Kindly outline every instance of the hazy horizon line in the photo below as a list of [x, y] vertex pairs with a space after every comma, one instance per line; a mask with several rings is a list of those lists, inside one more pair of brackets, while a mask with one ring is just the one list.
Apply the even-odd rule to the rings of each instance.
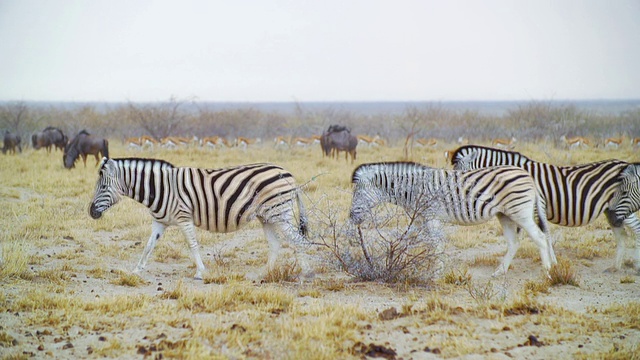
[[285, 104], [292, 103], [455, 103], [510, 102], [578, 102], [610, 102], [633, 101], [640, 101], [640, 98], [569, 98], [547, 99], [466, 99], [444, 100], [431, 100], [427, 99], [423, 100], [294, 100], [207, 100], [195, 98], [192, 99], [188, 97], [182, 98], [175, 97], [164, 100], [137, 100], [133, 101], [129, 100], [35, 100], [13, 99], [8, 100], [0, 99], [0, 103], [22, 102], [31, 103], [130, 103], [161, 103], [173, 101], [192, 102], [223, 103], [236, 103], [240, 104], [247, 103], [266, 104], [281, 103]]

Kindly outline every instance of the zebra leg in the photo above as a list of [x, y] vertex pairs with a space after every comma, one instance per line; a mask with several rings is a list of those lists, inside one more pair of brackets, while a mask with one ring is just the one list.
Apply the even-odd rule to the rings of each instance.
[[427, 242], [428, 240], [433, 246], [434, 255], [435, 259], [434, 264], [435, 268], [433, 273], [435, 278], [440, 278], [444, 271], [446, 265], [445, 246], [445, 235], [442, 222], [438, 219], [423, 220], [425, 219], [423, 217], [419, 217], [416, 222], [416, 226], [422, 227], [426, 227]]
[[272, 223], [263, 223], [263, 229], [267, 240], [269, 245], [269, 255], [267, 265], [267, 270], [272, 269], [275, 265], [281, 249], [281, 242], [278, 237]]
[[163, 234], [166, 226], [154, 220], [152, 224], [152, 233], [146, 245], [142, 255], [136, 267], [133, 272], [137, 274], [141, 272], [145, 267], [149, 257], [155, 246], [157, 241]]
[[511, 263], [519, 247], [519, 240], [517, 236], [517, 226], [511, 219], [504, 215], [500, 214], [497, 217], [503, 229], [503, 233], [507, 241], [507, 251], [504, 257], [502, 262], [495, 271], [492, 276], [494, 277], [506, 274]]
[[[313, 277], [313, 272], [309, 264], [309, 256], [303, 248], [303, 243], [304, 239], [300, 234], [291, 221], [285, 221], [287, 217], [285, 216], [285, 220], [281, 221], [278, 223], [281, 233], [287, 236], [291, 239], [290, 243], [294, 250], [295, 256], [302, 271], [301, 278], [309, 278]], [[274, 266], [281, 249], [281, 241], [276, 231], [277, 225], [273, 223], [264, 223], [263, 227], [270, 246], [270, 253], [267, 267], [271, 270]], [[293, 219], [292, 215], [289, 220]]]
[[547, 273], [547, 276], [549, 276], [549, 271], [551, 267], [551, 259], [555, 259], [555, 254], [553, 251], [552, 246], [550, 249], [551, 243], [550, 236], [541, 230], [539, 226], [535, 222], [532, 218], [528, 218], [522, 221], [519, 221], [517, 225], [524, 229], [528, 234], [531, 239], [538, 247], [540, 252], [541, 262]]
[[624, 253], [626, 248], [625, 245], [625, 234], [624, 227], [617, 227], [612, 225], [611, 228], [614, 234], [614, 238], [616, 239], [617, 245], [616, 257], [615, 261], [614, 266], [605, 269], [605, 272], [610, 273], [616, 272], [621, 270]]
[[199, 247], [198, 243], [196, 239], [195, 227], [192, 222], [187, 222], [180, 225], [186, 239], [194, 260], [196, 264], [197, 269], [194, 278], [196, 280], [203, 280], [202, 274], [205, 269], [204, 265], [201, 258], [199, 251]]
[[[632, 214], [624, 220], [624, 224], [634, 232], [635, 236], [635, 247], [634, 266], [640, 276], [640, 219], [634, 214]], [[620, 258], [620, 265], [622, 261]]]

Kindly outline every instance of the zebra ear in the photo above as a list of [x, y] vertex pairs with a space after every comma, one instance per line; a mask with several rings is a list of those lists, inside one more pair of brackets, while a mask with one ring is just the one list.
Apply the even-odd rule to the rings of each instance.
[[103, 157], [100, 163], [99, 168], [102, 169], [105, 164], [106, 164], [109, 159], [107, 157]]

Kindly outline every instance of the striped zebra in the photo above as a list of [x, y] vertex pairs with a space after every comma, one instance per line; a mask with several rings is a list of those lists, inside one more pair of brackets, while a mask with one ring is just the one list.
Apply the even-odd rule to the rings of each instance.
[[493, 276], [497, 276], [506, 273], [519, 245], [516, 231], [517, 227], [524, 228], [539, 249], [543, 266], [548, 271], [555, 256], [551, 245], [545, 213], [544, 201], [537, 191], [534, 181], [528, 173], [517, 167], [488, 168], [466, 172], [432, 168], [412, 162], [385, 162], [364, 164], [356, 168], [352, 176], [354, 187], [350, 217], [351, 221], [356, 224], [361, 224], [372, 208], [381, 203], [386, 202], [404, 207], [410, 213], [418, 213], [425, 220], [432, 224], [443, 222], [464, 225], [472, 225], [484, 223], [495, 217], [499, 220], [508, 243], [508, 251]]
[[[153, 218], [152, 233], [134, 272], [143, 270], [152, 251], [167, 226], [176, 225], [180, 227], [190, 248], [197, 267], [195, 279], [201, 279], [204, 268], [199, 252], [199, 246], [196, 240], [195, 226], [209, 231], [225, 233], [236, 231], [256, 217], [260, 220], [270, 246], [270, 252], [268, 266], [274, 266], [281, 244], [275, 230], [281, 230], [297, 244], [305, 238], [307, 230], [307, 220], [299, 189], [291, 173], [276, 165], [270, 164], [255, 164], [219, 169], [206, 169], [187, 167], [176, 167], [162, 160], [133, 158], [111, 159], [104, 158], [100, 167], [95, 193], [89, 209], [90, 217], [97, 219], [125, 195], [148, 207]], [[295, 228], [293, 203], [294, 197], [297, 201], [299, 216], [299, 228]], [[302, 271], [308, 271], [308, 263], [301, 261]]]
[[474, 145], [459, 147], [452, 156], [451, 161], [455, 169], [476, 169], [490, 166], [511, 165], [523, 168], [533, 176], [547, 203], [547, 218], [552, 223], [569, 227], [580, 227], [591, 223], [604, 213], [607, 217], [617, 241], [617, 253], [614, 267], [607, 270], [612, 271], [621, 269], [625, 249], [624, 238], [624, 225], [635, 233], [635, 265], [640, 271], [640, 221], [635, 213], [640, 209], [640, 163], [629, 163], [618, 160], [609, 160], [573, 166], [557, 166], [534, 161], [519, 153]]

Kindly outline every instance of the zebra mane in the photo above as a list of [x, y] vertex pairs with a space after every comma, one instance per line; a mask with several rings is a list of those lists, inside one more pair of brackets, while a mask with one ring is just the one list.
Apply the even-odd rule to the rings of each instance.
[[392, 162], [384, 162], [368, 163], [359, 165], [353, 172], [352, 177], [352, 184], [356, 184], [356, 183], [370, 179], [371, 175], [383, 171], [388, 171], [392, 169], [402, 168], [407, 169], [426, 169], [430, 167], [419, 163], [406, 161], [394, 161]]
[[[159, 163], [162, 169], [167, 167], [170, 168], [176, 167], [175, 166], [167, 161], [161, 159], [149, 158], [145, 158], [129, 157], [127, 158], [114, 158], [110, 160], [112, 160], [123, 163], [128, 161], [129, 163], [136, 162], [148, 162]], [[103, 161], [100, 166], [100, 170], [102, 168], [108, 159], [104, 157]]]
[[519, 162], [521, 158], [526, 162], [531, 161], [535, 161], [518, 152], [512, 151], [489, 147], [478, 145], [464, 145], [455, 150], [452, 154], [451, 158], [451, 164], [456, 165], [460, 158], [463, 158], [467, 156], [471, 153], [478, 152], [490, 152], [497, 153], [508, 154], [513, 157], [518, 159]]

